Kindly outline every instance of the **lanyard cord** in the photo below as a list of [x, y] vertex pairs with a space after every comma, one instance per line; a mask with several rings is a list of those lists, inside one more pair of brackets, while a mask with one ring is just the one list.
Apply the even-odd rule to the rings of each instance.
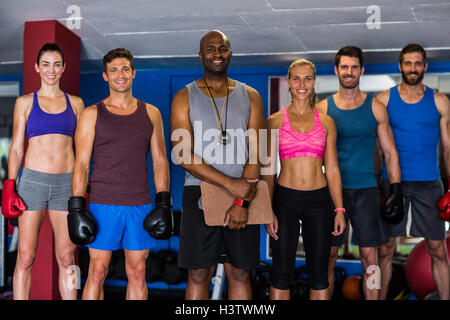
[[[208, 92], [208, 94], [212, 104], [215, 116], [218, 129], [222, 131], [222, 135], [226, 134], [227, 120], [228, 99], [228, 89], [229, 91], [228, 82], [228, 78], [227, 81], [226, 90], [226, 94], [222, 107], [220, 118], [218, 118], [218, 110], [217, 106], [208, 86], [207, 87], [206, 83], [203, 76], [202, 78], [203, 84], [204, 84]], [[224, 108], [225, 106], [225, 128], [222, 127], [223, 112]]]

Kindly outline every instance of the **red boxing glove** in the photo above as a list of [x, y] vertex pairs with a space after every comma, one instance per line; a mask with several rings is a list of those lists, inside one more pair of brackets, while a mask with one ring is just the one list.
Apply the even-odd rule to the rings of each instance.
[[439, 209], [441, 210], [440, 217], [441, 219], [446, 221], [450, 221], [450, 192], [447, 192], [441, 199], [438, 204]]
[[4, 181], [3, 186], [2, 197], [1, 210], [4, 217], [10, 219], [18, 217], [22, 212], [27, 209], [27, 207], [22, 200], [16, 193], [15, 188], [15, 179], [8, 179]]
[[446, 207], [448, 208], [444, 211], [441, 211], [440, 216], [441, 219], [446, 221], [450, 222], [450, 207]]

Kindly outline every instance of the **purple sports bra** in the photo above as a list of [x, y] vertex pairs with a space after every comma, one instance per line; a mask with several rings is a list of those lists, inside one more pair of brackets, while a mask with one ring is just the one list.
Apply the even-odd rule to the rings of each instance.
[[71, 105], [69, 98], [66, 93], [64, 93], [66, 100], [66, 108], [63, 112], [55, 114], [51, 114], [44, 111], [40, 108], [37, 92], [34, 92], [33, 105], [26, 124], [26, 132], [29, 140], [31, 137], [48, 134], [61, 134], [73, 137], [74, 135], [76, 124], [76, 118]]

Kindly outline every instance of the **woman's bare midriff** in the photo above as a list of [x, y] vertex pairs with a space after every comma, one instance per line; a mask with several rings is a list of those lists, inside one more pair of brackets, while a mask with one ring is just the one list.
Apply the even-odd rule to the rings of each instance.
[[28, 141], [28, 146], [26, 152], [24, 166], [29, 169], [50, 174], [56, 174], [69, 173], [73, 171], [74, 163], [73, 140], [70, 136], [59, 134], [47, 134], [45, 135], [32, 137]]
[[293, 189], [306, 191], [315, 190], [325, 187], [328, 184], [322, 169], [323, 159], [310, 157], [296, 157], [298, 158], [293, 158], [281, 160], [281, 171], [278, 180], [278, 184], [284, 187]]

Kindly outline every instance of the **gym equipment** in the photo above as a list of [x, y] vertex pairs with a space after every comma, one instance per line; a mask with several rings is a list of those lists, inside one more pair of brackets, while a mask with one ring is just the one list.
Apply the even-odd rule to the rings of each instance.
[[175, 251], [171, 250], [161, 250], [155, 254], [162, 262], [162, 266], [161, 277], [163, 281], [170, 285], [175, 285], [187, 280], [187, 269], [182, 269], [177, 267], [177, 263], [178, 255]]
[[89, 265], [90, 259], [89, 255], [88, 248], [84, 247], [80, 247], [78, 250], [78, 265], [80, 269], [81, 274], [81, 278], [87, 279], [88, 275]]
[[146, 281], [150, 283], [161, 280], [161, 276], [164, 264], [162, 260], [158, 258], [157, 254], [151, 253], [150, 253], [146, 261]]
[[344, 298], [342, 294], [342, 286], [347, 277], [347, 271], [343, 268], [339, 266], [335, 266], [334, 271], [335, 271], [334, 278], [334, 288], [333, 293], [332, 300], [344, 300]]
[[401, 262], [393, 261], [392, 264], [392, 276], [388, 286], [388, 290], [386, 300], [407, 300], [411, 293], [406, 281], [405, 270], [405, 263]]
[[[425, 240], [418, 242], [410, 253], [406, 262], [405, 271], [407, 283], [413, 294], [420, 299], [424, 299], [426, 295], [436, 290], [436, 286], [432, 278], [431, 265], [431, 259], [428, 253]], [[447, 237], [446, 241], [447, 247], [447, 255], [450, 251], [450, 237]]]
[[434, 291], [430, 293], [425, 296], [424, 300], [440, 300], [439, 296], [437, 292], [438, 291]]
[[[310, 286], [307, 272], [306, 265], [302, 265], [295, 269], [295, 276], [293, 281], [290, 286], [291, 300], [309, 300], [310, 294]], [[334, 290], [332, 299], [341, 300], [343, 299], [342, 294], [342, 285], [346, 278], [347, 278], [345, 269], [335, 265]]]
[[363, 300], [363, 294], [361, 288], [362, 288], [361, 281], [362, 277], [358, 275], [354, 275], [349, 277], [343, 282], [342, 287], [342, 291], [343, 297], [347, 300]]
[[177, 263], [170, 263], [172, 264], [167, 264], [163, 266], [163, 270], [161, 276], [164, 281], [165, 282], [169, 285], [175, 285], [187, 281], [187, 270], [179, 268], [176, 264]]
[[250, 275], [253, 292], [253, 299], [258, 300], [269, 300], [270, 293], [271, 277], [272, 267], [267, 263], [261, 260], [259, 264], [255, 269], [250, 270]]
[[122, 250], [117, 250], [112, 253], [112, 254], [110, 266], [111, 271], [110, 273], [110, 277], [114, 279], [123, 280], [127, 280], [126, 270], [125, 263], [125, 258], [124, 251]]
[[290, 289], [290, 295], [292, 300], [308, 300], [309, 298], [310, 287], [309, 283], [308, 278], [306, 267], [305, 265], [302, 265], [295, 269], [295, 275], [293, 281], [291, 282]]
[[218, 263], [216, 268], [216, 272], [214, 277], [210, 280], [213, 285], [213, 290], [210, 301], [211, 300], [221, 300], [225, 282], [225, 276], [224, 267], [222, 263]]

